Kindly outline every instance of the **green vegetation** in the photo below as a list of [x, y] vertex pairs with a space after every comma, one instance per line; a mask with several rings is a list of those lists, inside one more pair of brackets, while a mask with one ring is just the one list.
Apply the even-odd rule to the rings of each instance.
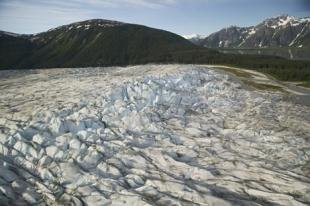
[[177, 53], [172, 57], [175, 59], [171, 60], [175, 62], [187, 63], [210, 64], [219, 64], [229, 66], [231, 66], [253, 70], [268, 74], [280, 80], [285, 81], [301, 81], [310, 82], [310, 61], [302, 60], [290, 60], [278, 57], [257, 55], [250, 55], [228, 54], [222, 54], [210, 51], [196, 50], [196, 51]]
[[278, 56], [283, 57], [288, 59], [305, 60], [310, 60], [310, 47], [304, 47], [300, 48], [292, 47], [270, 47], [266, 48], [218, 48], [217, 50], [223, 53], [242, 54], [254, 54], [274, 56]]
[[240, 70], [228, 67], [214, 67], [217, 69], [225, 71], [233, 74], [239, 77], [243, 84], [247, 85], [248, 86], [259, 90], [276, 91], [286, 93], [286, 92], [282, 87], [270, 84], [261, 83], [257, 82], [253, 79], [253, 75], [250, 73], [246, 71], [242, 70]]
[[[77, 67], [100, 66], [129, 65], [127, 64], [141, 64], [151, 62], [160, 62], [162, 57], [173, 51], [193, 49], [198, 48], [187, 40], [175, 34], [165, 31], [138, 25], [124, 24], [120, 26], [110, 27], [102, 27], [94, 26], [87, 30], [83, 29], [73, 29], [61, 28], [40, 34], [35, 36], [15, 37], [4, 35], [0, 35], [0, 57], [1, 55], [0, 69], [8, 69], [12, 68], [17, 69], [43, 68], [62, 67]], [[19, 55], [19, 51], [28, 51], [23, 53]], [[9, 52], [6, 50], [13, 50]]]
[[250, 73], [243, 70], [239, 70], [228, 67], [222, 67], [218, 68], [218, 69], [232, 73], [239, 77], [246, 78], [252, 78], [252, 75]]
[[310, 61], [305, 61], [290, 60], [278, 57], [271, 56], [251, 55], [229, 54], [224, 54], [214, 50], [200, 47], [193, 44], [178, 35], [165, 31], [151, 28], [139, 25], [127, 24], [113, 27], [99, 27], [93, 26], [88, 29], [73, 29], [69, 30], [63, 27], [34, 36], [22, 36], [14, 37], [0, 33], [0, 69], [33, 69], [38, 68], [108, 66], [118, 66], [133, 65], [151, 63], [172, 63], [225, 65], [254, 70], [268, 74], [280, 80], [287, 81], [297, 81], [310, 82]]
[[281, 87], [274, 85], [269, 84], [259, 83], [252, 81], [246, 80], [242, 80], [243, 83], [247, 85], [256, 89], [260, 90], [277, 91], [284, 92], [286, 91], [281, 88]]
[[302, 83], [296, 85], [299, 86], [310, 88], [310, 82], [306, 82]]

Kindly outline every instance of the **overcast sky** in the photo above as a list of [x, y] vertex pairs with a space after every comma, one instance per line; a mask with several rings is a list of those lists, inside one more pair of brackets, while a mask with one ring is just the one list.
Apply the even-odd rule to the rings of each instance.
[[19, 33], [34, 33], [41, 32], [62, 25], [86, 19], [100, 18], [140, 24], [162, 29], [168, 30], [181, 35], [186, 35], [195, 33], [205, 35], [231, 25], [244, 26], [254, 25], [266, 18], [286, 14], [302, 17], [303, 16], [310, 16], [310, 0], [0, 0], [0, 30], [2, 30]]

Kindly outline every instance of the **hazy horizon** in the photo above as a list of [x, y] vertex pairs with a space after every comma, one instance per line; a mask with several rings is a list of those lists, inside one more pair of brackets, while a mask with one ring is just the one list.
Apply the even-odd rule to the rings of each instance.
[[182, 35], [188, 35], [195, 34], [206, 35], [232, 25], [239, 26], [248, 26], [255, 25], [268, 18], [286, 14], [298, 17], [302, 17], [309, 16], [310, 6], [306, 0], [205, 0], [198, 0], [194, 1], [186, 0], [103, 0], [91, 0], [87, 2], [80, 0], [69, 0], [65, 2], [58, 0], [45, 1], [35, 0], [22, 1], [20, 0], [0, 0], [0, 30], [17, 33], [29, 34], [42, 32], [52, 28], [71, 23], [91, 19], [105, 19], [145, 25], [151, 27], [167, 30]]

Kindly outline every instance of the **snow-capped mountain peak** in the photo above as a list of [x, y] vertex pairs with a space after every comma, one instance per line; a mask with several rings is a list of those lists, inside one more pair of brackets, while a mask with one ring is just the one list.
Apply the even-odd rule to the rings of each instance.
[[188, 39], [201, 39], [207, 37], [206, 35], [192, 34], [188, 34], [190, 35], [182, 35], [183, 38]]
[[[276, 17], [267, 19], [261, 23], [266, 26], [271, 28], [276, 29], [280, 27], [285, 27], [289, 25], [292, 26], [297, 26], [302, 23], [309, 21], [309, 18], [298, 18], [293, 16], [285, 15], [284, 15]], [[261, 25], [260, 23], [258, 26]]]
[[206, 38], [198, 42], [201, 46], [216, 48], [220, 47], [239, 48], [246, 48], [279, 47], [306, 47], [310, 46], [307, 39], [309, 38], [310, 26], [310, 17], [299, 18], [293, 16], [285, 15], [269, 18], [260, 23], [255, 26], [245, 27], [239, 27], [233, 26], [225, 28], [219, 31], [212, 34]]
[[187, 39], [193, 43], [196, 44], [200, 44], [201, 41], [207, 37], [206, 35], [192, 34], [188, 35], [182, 35], [183, 38]]

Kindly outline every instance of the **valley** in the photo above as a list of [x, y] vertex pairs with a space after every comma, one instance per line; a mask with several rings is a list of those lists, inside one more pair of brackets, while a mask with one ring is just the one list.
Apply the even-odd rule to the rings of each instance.
[[263, 48], [259, 49], [255, 48], [225, 48], [221, 48], [217, 50], [219, 51], [228, 54], [245, 54], [260, 55], [277, 56], [282, 57], [287, 59], [298, 60], [310, 60], [310, 49], [306, 48]]

